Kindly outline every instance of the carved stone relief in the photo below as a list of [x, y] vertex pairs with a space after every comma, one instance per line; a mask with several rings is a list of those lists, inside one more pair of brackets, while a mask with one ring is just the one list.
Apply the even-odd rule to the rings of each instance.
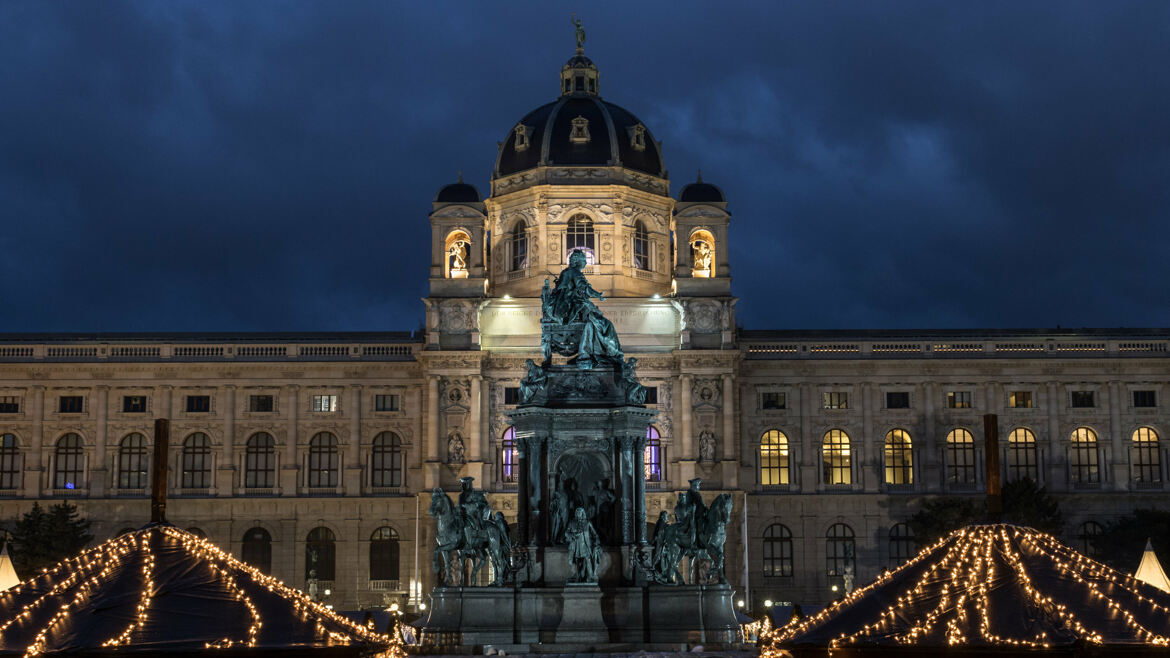
[[721, 406], [721, 388], [722, 384], [720, 380], [715, 378], [696, 378], [692, 384], [692, 404], [694, 408], [703, 407], [717, 408]]

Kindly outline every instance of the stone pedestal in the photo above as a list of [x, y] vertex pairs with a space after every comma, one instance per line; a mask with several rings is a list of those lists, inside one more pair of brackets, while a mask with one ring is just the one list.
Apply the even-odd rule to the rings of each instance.
[[679, 586], [651, 585], [648, 589], [648, 606], [647, 615], [650, 643], [685, 642], [691, 644], [705, 643], [718, 644], [727, 644], [739, 641], [739, 626], [734, 614], [733, 601], [733, 592], [728, 585], [683, 585]]
[[562, 591], [562, 613], [560, 622], [555, 633], [555, 642], [566, 644], [596, 644], [609, 642], [609, 633], [602, 614], [602, 591], [597, 585], [581, 584], [567, 584]]

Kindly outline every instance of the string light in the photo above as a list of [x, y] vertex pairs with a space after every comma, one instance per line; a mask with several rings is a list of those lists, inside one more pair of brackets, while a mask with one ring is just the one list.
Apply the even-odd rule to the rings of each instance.
[[[763, 656], [773, 658], [782, 655], [781, 645], [817, 629], [845, 611], [862, 616], [857, 625], [827, 640], [828, 648], [880, 644], [1020, 647], [1039, 650], [1076, 642], [1104, 645], [1112, 623], [1120, 620], [1128, 635], [1118, 641], [1158, 646], [1170, 646], [1170, 638], [1148, 627], [1139, 619], [1144, 616], [1165, 628], [1165, 619], [1170, 613], [1170, 600], [1135, 580], [1071, 549], [1049, 535], [1028, 528], [999, 524], [968, 527], [957, 531], [927, 547], [898, 569], [888, 572], [811, 617], [793, 621], [762, 638]], [[1006, 579], [1015, 584], [1023, 595], [1023, 604], [1051, 623], [1024, 634], [1012, 635], [993, 627], [991, 594], [1002, 587], [995, 582]], [[1050, 583], [1034, 580], [1031, 569], [1057, 572], [1061, 585], [1078, 588], [1087, 602], [1073, 607], [1043, 591]], [[873, 600], [893, 601], [865, 618], [865, 609], [851, 607], [873, 593]]]

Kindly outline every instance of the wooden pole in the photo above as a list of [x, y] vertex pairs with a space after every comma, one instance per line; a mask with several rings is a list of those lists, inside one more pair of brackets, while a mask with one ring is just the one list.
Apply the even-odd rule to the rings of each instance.
[[166, 498], [168, 463], [167, 462], [169, 437], [169, 419], [156, 419], [154, 434], [154, 456], [152, 464], [151, 523], [165, 523]]
[[998, 425], [997, 414], [987, 414], [983, 416], [984, 424], [985, 452], [985, 477], [987, 500], [988, 523], [1001, 523], [1003, 508], [1002, 504], [1000, 459]]

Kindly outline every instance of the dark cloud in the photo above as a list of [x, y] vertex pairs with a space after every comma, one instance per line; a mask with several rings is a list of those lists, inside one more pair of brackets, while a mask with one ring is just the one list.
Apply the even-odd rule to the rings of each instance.
[[[729, 5], [668, 2], [590, 6], [584, 12], [589, 54], [602, 69], [603, 95], [640, 115], [662, 142], [676, 192], [702, 166], [705, 178], [723, 186], [731, 201], [733, 271], [742, 322], [753, 328], [1101, 326], [1170, 326], [1166, 259], [1170, 210], [1170, 6], [1165, 3], [1034, 3], [814, 2]], [[5, 314], [0, 331], [137, 330], [376, 330], [417, 328], [425, 289], [429, 200], [458, 170], [485, 192], [497, 141], [528, 110], [555, 97], [557, 72], [573, 47], [567, 7], [548, 3], [224, 2], [9, 2], [0, 3], [0, 301]]]

